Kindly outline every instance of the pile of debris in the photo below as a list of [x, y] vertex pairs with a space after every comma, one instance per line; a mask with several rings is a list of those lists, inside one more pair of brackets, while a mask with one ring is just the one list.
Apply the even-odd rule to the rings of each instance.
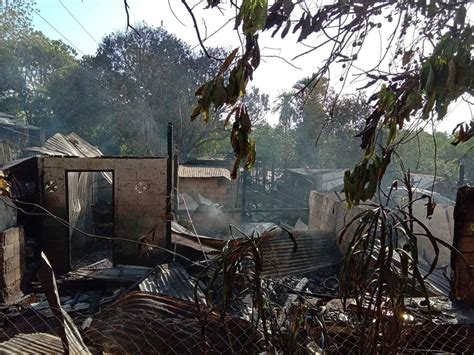
[[[8, 199], [11, 186], [24, 201], [39, 183], [25, 179], [30, 166], [42, 160], [27, 159], [24, 175], [19, 169], [15, 187], [5, 179], [0, 179], [4, 212], [0, 221], [3, 232], [1, 242], [0, 285], [14, 291], [0, 308], [0, 353], [100, 353], [115, 354], [138, 353], [188, 354], [203, 353], [295, 353], [299, 354], [332, 353], [392, 352], [397, 353], [440, 352], [472, 353], [474, 349], [474, 315], [470, 308], [462, 308], [447, 297], [451, 289], [444, 270], [421, 265], [417, 269], [426, 280], [426, 286], [405, 288], [400, 297], [390, 297], [382, 285], [364, 288], [347, 287], [340, 274], [343, 258], [334, 227], [314, 230], [300, 220], [297, 228], [266, 223], [237, 223], [231, 214], [200, 195], [196, 205], [186, 204], [172, 222], [163, 212], [156, 218], [150, 213], [164, 195], [162, 183], [156, 196], [146, 196], [151, 185], [146, 185], [137, 169], [143, 164], [137, 159], [132, 170], [126, 161], [77, 158], [85, 166], [116, 164], [118, 187], [109, 191], [122, 192], [121, 199], [114, 198], [123, 215], [112, 213], [114, 222], [113, 242], [102, 248], [113, 256], [97, 261], [97, 254], [86, 251], [80, 261], [91, 260], [86, 266], [75, 264], [71, 270], [70, 245], [64, 241], [72, 236], [70, 225], [51, 213], [44, 217], [46, 207], [37, 203]], [[44, 154], [58, 152], [88, 157], [100, 154], [73, 135], [53, 137], [49, 148], [39, 149]], [[414, 272], [404, 266], [405, 259], [397, 255], [390, 258], [387, 273], [411, 281]], [[46, 159], [59, 184], [67, 168], [63, 161], [76, 162], [75, 158], [60, 160]], [[313, 203], [328, 213], [309, 213], [325, 226], [334, 218], [336, 209]], [[57, 186], [49, 182], [44, 181], [48, 202], [58, 202]], [[384, 249], [374, 242], [367, 264], [376, 265]], [[68, 262], [68, 272], [53, 272], [53, 267], [61, 266], [58, 260]], [[133, 259], [115, 259], [115, 250], [120, 249]], [[130, 204], [130, 197], [154, 205]], [[22, 208], [21, 223], [16, 223], [16, 210]], [[166, 222], [166, 245], [162, 248], [163, 236]], [[472, 246], [462, 240], [456, 242], [462, 247]], [[42, 228], [43, 233], [39, 239], [35, 231]], [[101, 167], [102, 171], [109, 178], [109, 169]], [[166, 162], [156, 160], [157, 167]], [[63, 204], [53, 205], [60, 211]], [[48, 254], [45, 244], [54, 252]], [[127, 264], [118, 260], [134, 260]], [[50, 255], [52, 267], [45, 254]], [[89, 233], [88, 237], [102, 237]], [[464, 285], [464, 277], [457, 282]]]
[[[226, 241], [194, 235], [175, 225], [174, 232], [184, 240], [200, 239], [192, 241], [195, 245], [202, 245], [205, 256], [199, 262], [181, 259], [152, 267], [132, 266], [113, 266], [106, 260], [76, 270], [56, 280], [48, 261], [43, 254], [38, 278], [42, 286], [20, 302], [5, 309], [0, 320], [0, 353], [7, 353], [109, 353], [114, 354], [137, 353], [189, 354], [202, 353], [234, 353], [245, 354], [273, 351], [288, 353], [315, 353], [326, 351], [333, 353], [359, 353], [363, 348], [362, 337], [358, 323], [360, 312], [371, 311], [350, 302], [344, 306], [338, 298], [339, 290], [338, 274], [341, 257], [335, 245], [323, 233], [288, 231], [273, 226], [262, 233]], [[472, 319], [460, 318], [460, 313], [466, 317], [466, 311], [454, 308], [445, 296], [430, 298], [432, 306], [429, 311], [424, 298], [406, 299], [407, 320], [403, 338], [398, 344], [397, 352], [424, 352], [429, 351], [472, 352], [472, 327], [461, 323], [472, 323]], [[261, 256], [260, 263], [253, 256]]]

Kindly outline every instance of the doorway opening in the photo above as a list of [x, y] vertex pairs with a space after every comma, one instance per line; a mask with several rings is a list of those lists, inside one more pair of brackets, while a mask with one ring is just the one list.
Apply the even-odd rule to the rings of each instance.
[[69, 242], [70, 264], [72, 270], [98, 263], [102, 266], [112, 266], [114, 247], [113, 239], [114, 235], [114, 176], [113, 171], [66, 171], [67, 185], [67, 199], [69, 227]]

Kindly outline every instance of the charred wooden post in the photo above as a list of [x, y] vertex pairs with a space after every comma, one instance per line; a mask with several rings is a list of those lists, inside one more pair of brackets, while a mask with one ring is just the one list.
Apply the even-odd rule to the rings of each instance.
[[178, 208], [178, 202], [179, 204], [178, 197], [178, 183], [179, 177], [178, 173], [179, 169], [178, 155], [174, 153], [174, 157], [173, 159], [174, 163], [173, 174], [173, 200], [172, 211], [177, 214]]
[[274, 154], [272, 154], [272, 158], [271, 173], [271, 190], [275, 190], [275, 158]]
[[173, 179], [173, 125], [170, 121], [168, 124], [167, 139], [167, 182], [166, 205], [166, 226], [165, 245], [166, 249], [171, 250], [171, 236], [172, 202], [171, 195], [172, 197]]
[[245, 221], [246, 210], [247, 204], [247, 198], [246, 193], [247, 195], [248, 175], [248, 171], [244, 170], [241, 177], [242, 185], [241, 205], [241, 222]]
[[460, 300], [474, 307], [474, 292], [473, 279], [472, 275], [474, 270], [474, 187], [463, 186], [458, 189], [454, 214], [454, 231], [453, 246], [462, 254], [463, 258], [457, 252], [452, 252], [451, 265], [453, 272], [453, 283], [452, 296], [456, 299]]

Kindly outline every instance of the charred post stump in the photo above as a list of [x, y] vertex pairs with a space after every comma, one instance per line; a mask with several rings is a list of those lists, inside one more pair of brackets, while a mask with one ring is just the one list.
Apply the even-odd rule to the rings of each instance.
[[462, 301], [471, 306], [474, 306], [474, 287], [472, 274], [474, 270], [474, 187], [463, 186], [458, 189], [454, 214], [454, 231], [453, 246], [461, 253], [463, 257], [453, 251], [451, 259], [451, 265], [453, 272], [452, 298]]

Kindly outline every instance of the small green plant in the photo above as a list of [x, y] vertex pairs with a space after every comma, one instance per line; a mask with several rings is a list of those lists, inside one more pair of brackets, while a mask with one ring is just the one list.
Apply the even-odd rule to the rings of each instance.
[[[405, 306], [405, 297], [420, 296], [425, 298], [429, 307], [428, 292], [426, 278], [436, 269], [441, 246], [458, 253], [456, 249], [442, 239], [435, 237], [426, 225], [413, 215], [413, 204], [420, 200], [426, 200], [427, 216], [432, 214], [436, 204], [431, 196], [423, 195], [416, 197], [411, 183], [410, 171], [404, 173], [403, 180], [394, 182], [386, 195], [379, 190], [378, 203], [372, 202], [362, 205], [362, 210], [345, 226], [339, 237], [340, 243], [343, 239], [349, 242], [340, 273], [340, 288], [342, 301], [345, 306], [350, 298], [355, 300], [357, 320], [355, 326], [361, 339], [360, 345], [362, 353], [396, 353], [407, 325], [407, 318], [411, 318]], [[419, 268], [418, 241], [422, 238], [427, 238], [432, 246], [434, 253], [428, 272], [423, 275]], [[404, 186], [408, 196], [401, 205], [394, 205], [391, 197], [394, 190]]]

